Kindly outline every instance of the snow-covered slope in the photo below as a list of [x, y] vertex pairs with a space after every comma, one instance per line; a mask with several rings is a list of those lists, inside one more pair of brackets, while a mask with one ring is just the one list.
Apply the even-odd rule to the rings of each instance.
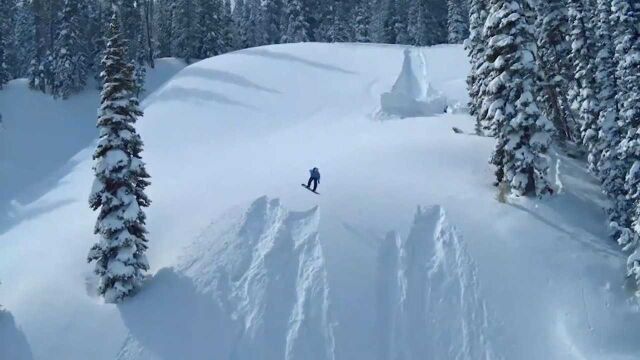
[[[487, 161], [493, 140], [451, 132], [451, 126], [472, 130], [474, 121], [467, 115], [443, 115], [378, 122], [380, 95], [391, 90], [402, 68], [404, 47], [346, 44], [299, 44], [250, 49], [202, 61], [183, 70], [144, 102], [145, 117], [138, 123], [153, 184], [149, 189], [150, 261], [155, 274], [136, 298], [119, 306], [105, 305], [91, 295], [94, 282], [84, 258], [94, 239], [91, 232], [95, 216], [85, 205], [92, 179], [89, 147], [76, 155], [59, 181], [37, 200], [24, 207], [35, 212], [0, 236], [0, 302], [12, 313], [30, 345], [35, 359], [407, 359], [635, 359], [640, 351], [635, 335], [640, 331], [640, 316], [631, 304], [622, 279], [624, 259], [607, 239], [598, 189], [579, 163], [560, 155], [553, 157], [558, 196], [548, 200], [510, 199], [508, 203], [497, 202]], [[452, 103], [466, 101], [465, 78], [469, 67], [461, 46], [442, 46], [417, 50], [430, 77], [430, 85]], [[300, 187], [311, 167], [318, 166], [323, 174], [319, 197]]]
[[[54, 99], [51, 95], [29, 90], [25, 78], [9, 82], [0, 93], [0, 113], [3, 119], [3, 127], [0, 131], [0, 177], [2, 181], [2, 188], [0, 192], [0, 209], [4, 212], [9, 211], [12, 217], [31, 217], [32, 213], [25, 213], [21, 206], [34, 200], [48, 190], [73, 164], [64, 165], [77, 152], [91, 144], [97, 133], [96, 126], [96, 115], [99, 102], [99, 93], [92, 80], [86, 90], [66, 100]], [[183, 62], [173, 58], [157, 59], [155, 68], [149, 69], [145, 87], [149, 93], [153, 92], [185, 66]], [[0, 215], [0, 233], [13, 220], [4, 218], [5, 214]]]

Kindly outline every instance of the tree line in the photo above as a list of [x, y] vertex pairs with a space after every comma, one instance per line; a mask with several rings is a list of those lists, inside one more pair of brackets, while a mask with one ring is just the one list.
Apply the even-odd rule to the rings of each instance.
[[627, 274], [640, 289], [640, 29], [640, 3], [635, 0], [549, 0], [534, 2], [523, 0], [470, 0], [470, 35], [466, 45], [472, 67], [468, 82], [471, 98], [470, 111], [476, 118], [477, 133], [497, 137], [497, 144], [490, 160], [496, 169], [496, 185], [516, 195], [545, 195], [554, 192], [547, 179], [549, 168], [548, 150], [554, 141], [559, 144], [575, 144], [584, 152], [590, 171], [599, 181], [611, 204], [607, 210], [612, 236], [628, 255]]
[[234, 0], [112, 0], [5, 0], [0, 3], [0, 88], [10, 79], [27, 77], [31, 88], [63, 98], [67, 98], [85, 87], [90, 76], [98, 77], [103, 70], [101, 63], [113, 12], [117, 12], [119, 24], [127, 49], [127, 59], [134, 64], [138, 93], [144, 89], [145, 67], [154, 67], [154, 59], [162, 57], [177, 57], [189, 62], [241, 49], [270, 44], [302, 42], [368, 42], [417, 45], [423, 46], [449, 42], [460, 43], [466, 38], [468, 30], [468, 11], [467, 0]]

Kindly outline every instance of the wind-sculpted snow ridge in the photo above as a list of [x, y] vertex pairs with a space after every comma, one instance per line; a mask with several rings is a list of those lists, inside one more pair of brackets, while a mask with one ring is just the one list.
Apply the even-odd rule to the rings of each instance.
[[[304, 212], [291, 212], [282, 207], [279, 201], [264, 197], [255, 201], [242, 216], [227, 218], [211, 225], [188, 250], [178, 266], [170, 270], [162, 270], [139, 296], [121, 307], [123, 317], [132, 334], [120, 353], [120, 359], [286, 359], [325, 360], [334, 359], [334, 341], [329, 305], [328, 288], [323, 253], [318, 236], [319, 212], [317, 208]], [[158, 320], [158, 318], [174, 316], [174, 320]]]
[[445, 212], [441, 207], [437, 206], [424, 210], [419, 208], [409, 235], [405, 240], [396, 233], [389, 233], [380, 251], [378, 266], [378, 303], [379, 359], [409, 360], [414, 359], [497, 359], [488, 340], [495, 336], [484, 301], [480, 293], [475, 264], [468, 254], [464, 243], [453, 227], [449, 225]]
[[415, 48], [416, 49], [408, 48], [404, 50], [404, 59], [402, 69], [397, 79], [390, 92], [381, 94], [381, 110], [383, 114], [403, 117], [401, 118], [410, 117], [429, 116], [443, 113], [447, 104], [447, 100], [441, 92], [433, 88], [427, 68], [427, 62], [421, 49]]

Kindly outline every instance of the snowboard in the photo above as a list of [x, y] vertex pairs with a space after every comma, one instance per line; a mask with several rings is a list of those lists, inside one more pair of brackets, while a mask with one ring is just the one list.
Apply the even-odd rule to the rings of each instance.
[[303, 187], [312, 192], [318, 195], [319, 195], [321, 194], [317, 192], [312, 190], [311, 188], [307, 187], [307, 185], [305, 184], [301, 184], [302, 186]]

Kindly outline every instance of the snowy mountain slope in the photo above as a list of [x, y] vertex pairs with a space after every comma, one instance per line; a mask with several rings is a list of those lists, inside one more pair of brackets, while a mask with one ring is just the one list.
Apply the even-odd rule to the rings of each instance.
[[[151, 244], [149, 256], [155, 275], [136, 298], [116, 308], [90, 296], [93, 280], [84, 256], [94, 239], [90, 232], [96, 215], [87, 209], [86, 198], [92, 179], [89, 147], [75, 156], [67, 175], [28, 208], [45, 209], [0, 235], [0, 301], [14, 316], [30, 344], [35, 358], [84, 359], [149, 359], [202, 358], [204, 353], [231, 351], [230, 359], [251, 359], [258, 350], [264, 359], [303, 359], [298, 344], [315, 344], [328, 359], [420, 359], [426, 357], [472, 359], [633, 359], [640, 353], [634, 334], [640, 330], [640, 315], [629, 303], [622, 276], [624, 259], [607, 239], [599, 191], [580, 163], [560, 155], [553, 157], [558, 196], [549, 200], [511, 199], [506, 204], [496, 201], [491, 172], [486, 163], [494, 142], [490, 139], [452, 133], [451, 126], [472, 130], [473, 121], [468, 115], [444, 115], [381, 122], [377, 120], [381, 94], [390, 91], [402, 67], [404, 47], [348, 44], [299, 44], [250, 49], [202, 61], [183, 70], [144, 102], [145, 116], [138, 126], [146, 145], [144, 155], [153, 183], [148, 194], [154, 202], [148, 213]], [[469, 66], [460, 46], [440, 46], [421, 50], [433, 89], [442, 92], [449, 102], [466, 102], [464, 82]], [[318, 166], [323, 174], [319, 197], [300, 187], [312, 166]], [[247, 222], [257, 207], [263, 221]], [[249, 222], [256, 229], [242, 233], [240, 229]], [[418, 204], [432, 210], [416, 213]]]
[[[96, 136], [96, 112], [99, 102], [99, 93], [92, 81], [85, 91], [66, 100], [54, 99], [51, 95], [29, 90], [26, 79], [18, 79], [10, 82], [0, 93], [0, 114], [2, 114], [4, 128], [0, 133], [0, 176], [2, 180], [2, 190], [0, 190], [0, 209], [11, 212], [14, 217], [28, 217], [32, 214], [21, 208], [21, 204], [26, 204], [40, 196], [58, 180], [73, 165], [62, 166], [76, 153], [90, 144]], [[173, 58], [158, 59], [154, 70], [149, 68], [145, 86], [148, 94], [154, 91], [185, 66], [183, 62]], [[6, 219], [3, 214], [0, 218], [0, 233], [7, 224], [17, 220]]]

